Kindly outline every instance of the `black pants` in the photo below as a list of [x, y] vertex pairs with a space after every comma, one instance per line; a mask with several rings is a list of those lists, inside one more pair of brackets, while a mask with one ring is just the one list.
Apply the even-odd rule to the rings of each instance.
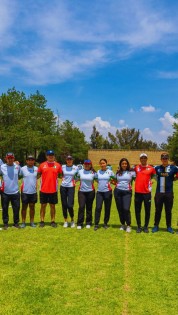
[[148, 227], [150, 217], [151, 205], [151, 193], [135, 193], [135, 211], [136, 219], [138, 227], [141, 227], [141, 212], [142, 202], [144, 202], [145, 214], [145, 227]]
[[167, 227], [171, 227], [172, 213], [173, 202], [174, 196], [172, 192], [168, 193], [161, 193], [157, 192], [155, 195], [155, 209], [156, 207], [155, 216], [155, 225], [158, 226], [160, 222], [162, 210], [164, 204], [166, 216], [166, 221]]
[[114, 190], [114, 195], [117, 208], [121, 224], [124, 225], [125, 225], [125, 223], [129, 226], [131, 223], [131, 216], [130, 209], [132, 193], [133, 192], [129, 191], [120, 190], [116, 188]]
[[92, 207], [95, 196], [95, 191], [85, 192], [79, 191], [78, 194], [78, 201], [79, 205], [78, 214], [78, 218], [77, 225], [81, 225], [82, 227], [84, 220], [84, 216], [85, 208], [86, 206], [86, 224], [88, 225], [92, 225]]
[[101, 212], [103, 203], [104, 201], [105, 211], [104, 220], [104, 224], [107, 224], [109, 222], [110, 216], [110, 212], [112, 200], [112, 191], [103, 192], [99, 192], [99, 190], [96, 195], [96, 201], [95, 218], [95, 225], [98, 225], [100, 220]]
[[13, 218], [14, 224], [17, 224], [19, 221], [20, 202], [20, 194], [19, 192], [15, 194], [8, 194], [2, 193], [1, 197], [2, 203], [2, 210], [3, 208], [2, 215], [3, 223], [6, 224], [8, 224], [9, 218], [8, 211], [9, 203], [11, 202], [12, 207], [13, 211]]
[[66, 187], [60, 186], [60, 191], [61, 199], [63, 214], [64, 219], [67, 219], [67, 209], [69, 212], [69, 214], [71, 218], [72, 220], [74, 216], [74, 209], [73, 211], [74, 201], [75, 187]]

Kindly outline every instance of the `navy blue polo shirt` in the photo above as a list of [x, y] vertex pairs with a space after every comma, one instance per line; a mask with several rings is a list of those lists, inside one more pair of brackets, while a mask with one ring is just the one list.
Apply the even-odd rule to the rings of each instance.
[[173, 192], [173, 183], [175, 175], [178, 174], [178, 169], [177, 167], [173, 165], [169, 165], [165, 167], [162, 165], [160, 165], [155, 167], [157, 178], [157, 185], [156, 192], [166, 193], [171, 192]]

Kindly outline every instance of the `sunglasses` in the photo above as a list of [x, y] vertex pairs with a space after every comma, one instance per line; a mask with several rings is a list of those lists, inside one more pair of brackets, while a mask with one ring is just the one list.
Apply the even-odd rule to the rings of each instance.
[[162, 160], [168, 160], [168, 158], [164, 157], [163, 156]]

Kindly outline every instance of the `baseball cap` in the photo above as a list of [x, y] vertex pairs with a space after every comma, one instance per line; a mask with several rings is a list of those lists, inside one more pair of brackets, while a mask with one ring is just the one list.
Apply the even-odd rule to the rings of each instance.
[[146, 153], [141, 153], [140, 155], [140, 159], [142, 157], [148, 157]]
[[163, 158], [168, 159], [169, 159], [169, 157], [168, 153], [162, 153], [161, 155], [161, 159], [165, 159]]
[[91, 160], [90, 159], [86, 159], [85, 161], [84, 159], [84, 164], [92, 164]]
[[26, 159], [27, 160], [35, 160], [35, 157], [32, 155], [28, 155]]
[[46, 153], [46, 155], [54, 155], [54, 151], [52, 150], [47, 150]]
[[66, 160], [70, 159], [68, 160], [73, 160], [73, 157], [70, 155], [69, 154], [66, 158]]
[[6, 158], [14, 158], [15, 157], [14, 154], [15, 153], [9, 152], [7, 153], [6, 154]]

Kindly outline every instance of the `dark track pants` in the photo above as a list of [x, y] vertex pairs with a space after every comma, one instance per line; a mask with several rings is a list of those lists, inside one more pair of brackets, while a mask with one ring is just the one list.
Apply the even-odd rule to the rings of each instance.
[[74, 211], [73, 209], [74, 203], [75, 187], [66, 187], [60, 186], [60, 191], [61, 199], [63, 214], [64, 219], [67, 219], [68, 214], [67, 211], [68, 211], [71, 218], [75, 217], [74, 216]]
[[156, 207], [155, 214], [155, 225], [158, 226], [160, 222], [162, 210], [164, 204], [166, 216], [166, 221], [167, 227], [171, 227], [172, 213], [173, 202], [174, 196], [172, 192], [168, 193], [161, 193], [157, 192], [154, 199], [155, 201], [155, 209]]
[[79, 205], [78, 214], [78, 218], [77, 225], [81, 225], [82, 227], [84, 220], [84, 216], [85, 208], [86, 206], [86, 224], [88, 225], [92, 225], [92, 209], [93, 203], [95, 196], [95, 191], [84, 192], [80, 191], [78, 193], [78, 201]]
[[13, 211], [13, 216], [14, 224], [17, 224], [19, 221], [20, 202], [20, 194], [19, 192], [15, 194], [8, 194], [2, 193], [1, 197], [2, 203], [2, 210], [3, 208], [2, 215], [3, 223], [6, 224], [8, 224], [9, 218], [8, 211], [9, 203], [11, 202], [12, 207]]
[[112, 200], [112, 191], [103, 192], [99, 192], [99, 190], [96, 195], [96, 201], [95, 218], [95, 225], [98, 225], [100, 220], [101, 212], [103, 203], [104, 201], [105, 211], [104, 220], [104, 224], [107, 224], [109, 222], [110, 216], [110, 212]]
[[131, 223], [131, 216], [130, 209], [132, 194], [132, 193], [133, 192], [129, 191], [120, 190], [116, 188], [114, 190], [114, 195], [117, 208], [121, 224], [124, 225], [125, 225], [125, 222], [129, 227]]
[[148, 227], [150, 217], [151, 205], [151, 193], [135, 193], [135, 214], [138, 228], [139, 227], [141, 227], [141, 212], [142, 202], [144, 202], [145, 214], [145, 227]]

